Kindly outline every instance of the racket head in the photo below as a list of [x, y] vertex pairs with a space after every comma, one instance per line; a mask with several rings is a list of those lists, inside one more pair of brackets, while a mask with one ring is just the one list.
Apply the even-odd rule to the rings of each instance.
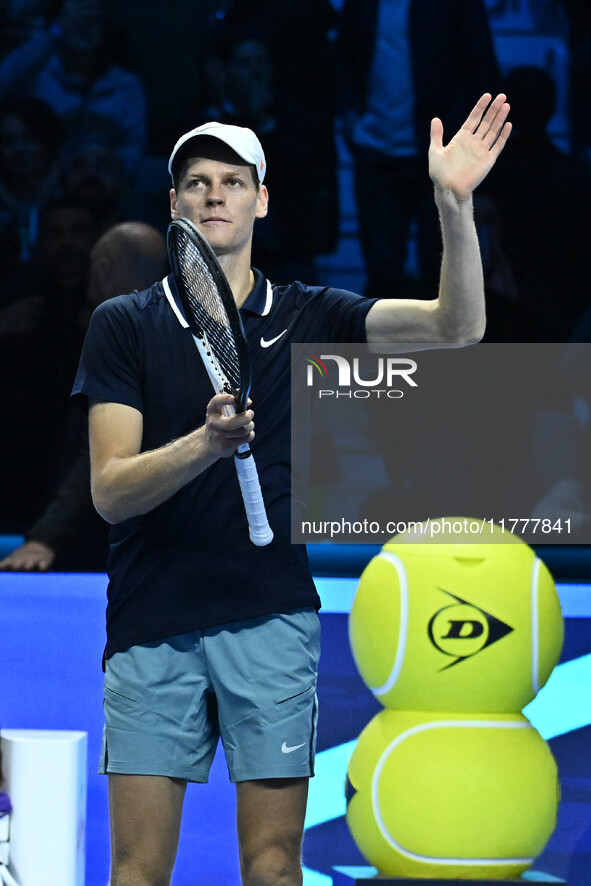
[[251, 371], [246, 339], [240, 315], [229, 284], [210, 245], [198, 229], [189, 219], [174, 219], [168, 227], [167, 244], [171, 269], [189, 327], [193, 335], [205, 340], [224, 379], [224, 388], [235, 397], [237, 413], [245, 411], [251, 386]]

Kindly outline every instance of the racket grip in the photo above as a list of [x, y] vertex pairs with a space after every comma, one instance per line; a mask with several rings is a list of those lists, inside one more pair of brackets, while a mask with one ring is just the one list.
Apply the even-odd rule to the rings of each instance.
[[269, 524], [263, 499], [255, 461], [250, 449], [246, 444], [244, 448], [240, 447], [235, 457], [235, 464], [242, 495], [249, 525], [249, 533], [251, 541], [258, 546], [268, 545], [273, 539], [273, 532]]

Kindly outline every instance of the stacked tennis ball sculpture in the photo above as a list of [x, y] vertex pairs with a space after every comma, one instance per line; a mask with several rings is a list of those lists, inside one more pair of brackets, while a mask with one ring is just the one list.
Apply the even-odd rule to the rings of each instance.
[[545, 566], [519, 537], [487, 524], [487, 543], [474, 543], [474, 536], [433, 534], [432, 523], [389, 540], [363, 571], [350, 616], [350, 640], [355, 662], [365, 683], [385, 708], [362, 731], [350, 761], [347, 776], [347, 824], [361, 852], [381, 873], [391, 876], [472, 879], [501, 879], [520, 876], [541, 852], [555, 827], [558, 799], [557, 767], [548, 745], [521, 712], [543, 686], [558, 661], [563, 641], [563, 623], [554, 581]]

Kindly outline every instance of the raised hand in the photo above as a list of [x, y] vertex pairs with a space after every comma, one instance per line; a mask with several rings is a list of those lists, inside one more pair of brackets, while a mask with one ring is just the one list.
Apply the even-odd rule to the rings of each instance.
[[429, 151], [429, 174], [436, 188], [452, 191], [459, 201], [466, 200], [489, 172], [505, 145], [510, 134], [512, 126], [507, 120], [510, 107], [504, 94], [500, 94], [491, 102], [491, 95], [487, 93], [480, 98], [461, 128], [446, 146], [443, 145], [443, 124], [439, 118], [433, 118], [431, 125], [431, 141]]

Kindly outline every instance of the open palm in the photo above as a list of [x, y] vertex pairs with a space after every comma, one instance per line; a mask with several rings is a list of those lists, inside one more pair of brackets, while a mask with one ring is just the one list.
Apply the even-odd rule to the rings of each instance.
[[506, 121], [510, 109], [504, 94], [500, 94], [491, 102], [491, 94], [484, 94], [477, 103], [461, 128], [446, 146], [443, 145], [443, 124], [439, 118], [434, 118], [431, 124], [431, 141], [429, 151], [429, 174], [436, 187], [451, 190], [459, 200], [465, 200], [487, 175], [504, 147], [511, 131], [511, 123]]

